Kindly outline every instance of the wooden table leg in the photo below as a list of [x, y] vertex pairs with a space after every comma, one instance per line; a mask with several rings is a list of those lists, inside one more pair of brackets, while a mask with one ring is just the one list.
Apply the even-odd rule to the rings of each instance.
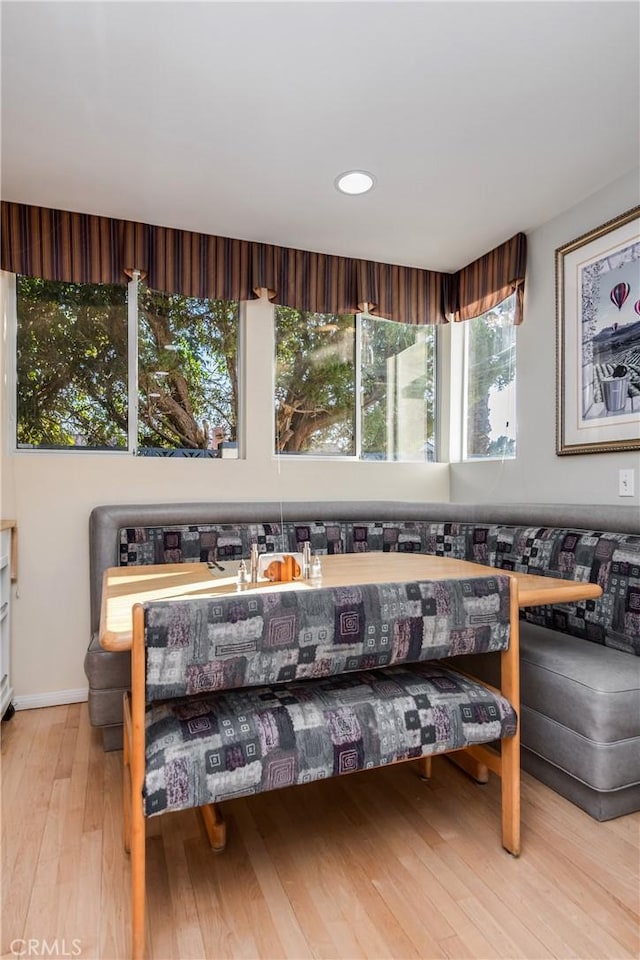
[[214, 803], [200, 807], [200, 810], [207, 835], [211, 847], [214, 852], [221, 852], [225, 849], [226, 843], [226, 823], [220, 809], [219, 805]]
[[466, 773], [477, 782], [481, 784], [487, 784], [489, 777], [489, 771], [488, 767], [465, 750], [462, 750], [457, 752], [448, 754], [447, 758]]
[[424, 756], [415, 761], [417, 771], [420, 779], [427, 781], [431, 779], [432, 773], [432, 756]]

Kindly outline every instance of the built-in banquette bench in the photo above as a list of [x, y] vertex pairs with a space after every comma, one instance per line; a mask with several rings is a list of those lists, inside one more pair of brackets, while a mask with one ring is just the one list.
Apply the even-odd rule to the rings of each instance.
[[[125, 847], [132, 855], [132, 959], [145, 955], [145, 818], [200, 807], [211, 846], [220, 852], [226, 837], [220, 802], [405, 761], [416, 761], [428, 777], [430, 757], [469, 748], [501, 776], [502, 844], [512, 855], [520, 852], [520, 772], [518, 730], [518, 588], [516, 579], [501, 573], [462, 579], [323, 587], [305, 585], [204, 598], [163, 600], [138, 604], [133, 612], [132, 693], [124, 697]], [[472, 654], [493, 651], [501, 658], [500, 690], [493, 689], [438, 662], [462, 648]], [[500, 740], [500, 756], [482, 746]]]
[[[520, 627], [522, 760], [524, 768], [600, 820], [640, 809], [640, 513], [635, 507], [514, 504], [510, 505], [347, 501], [275, 503], [271, 502], [152, 504], [96, 507], [90, 519], [91, 597], [91, 641], [85, 661], [92, 724], [102, 728], [105, 750], [121, 746], [122, 693], [130, 686], [130, 656], [102, 651], [98, 637], [102, 574], [108, 566], [248, 557], [253, 541], [264, 551], [298, 550], [306, 539], [319, 554], [373, 550], [427, 553], [471, 560], [500, 568], [596, 582], [604, 589], [602, 599], [525, 611]], [[488, 663], [485, 678], [495, 683], [495, 672]]]

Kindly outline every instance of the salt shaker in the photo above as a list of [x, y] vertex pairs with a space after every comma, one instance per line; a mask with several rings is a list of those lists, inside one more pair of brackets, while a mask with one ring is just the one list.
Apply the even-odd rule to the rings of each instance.
[[302, 575], [303, 579], [309, 579], [310, 575], [311, 561], [311, 546], [309, 541], [305, 541], [303, 545], [303, 552]]
[[255, 585], [258, 581], [258, 569], [259, 559], [258, 546], [255, 542], [251, 544], [250, 563], [250, 582]]

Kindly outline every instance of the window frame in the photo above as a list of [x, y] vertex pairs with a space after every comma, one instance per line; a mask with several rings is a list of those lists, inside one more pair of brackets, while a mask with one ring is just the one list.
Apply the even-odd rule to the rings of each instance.
[[[5, 365], [5, 394], [7, 410], [4, 419], [8, 427], [5, 451], [14, 454], [34, 455], [59, 454], [66, 456], [72, 453], [101, 456], [131, 456], [148, 459], [200, 459], [217, 460], [226, 458], [210, 456], [158, 456], [140, 454], [138, 444], [139, 404], [138, 291], [142, 278], [136, 269], [131, 280], [121, 286], [127, 290], [127, 376], [128, 380], [127, 399], [127, 446], [102, 449], [76, 445], [55, 448], [19, 445], [17, 435], [17, 397], [18, 383], [17, 366], [18, 330], [17, 274], [2, 271], [6, 291], [3, 322], [5, 333], [6, 358]], [[236, 416], [237, 433], [237, 459], [245, 459], [245, 366], [244, 353], [246, 318], [244, 303], [240, 300], [238, 307], [237, 353], [236, 360], [239, 386]], [[174, 448], [180, 451], [187, 448]]]
[[281, 452], [277, 448], [276, 411], [275, 397], [277, 370], [276, 304], [273, 311], [273, 336], [274, 340], [273, 363], [273, 381], [272, 400], [274, 409], [273, 426], [273, 457], [277, 460], [282, 459], [293, 462], [321, 461], [326, 462], [395, 463], [407, 465], [431, 464], [446, 462], [441, 456], [441, 431], [439, 417], [441, 406], [440, 397], [442, 377], [441, 355], [441, 327], [437, 324], [429, 324], [421, 325], [433, 330], [434, 344], [433, 377], [435, 381], [434, 418], [434, 444], [435, 458], [431, 460], [399, 460], [391, 458], [376, 460], [362, 455], [363, 416], [360, 399], [362, 395], [362, 370], [361, 355], [363, 319], [393, 323], [387, 318], [364, 312], [354, 313], [354, 356], [355, 360], [354, 385], [355, 414], [354, 421], [354, 454], [325, 454], [318, 452], [301, 453]]
[[[355, 455], [291, 454], [278, 452], [275, 448], [275, 409], [273, 402], [275, 391], [275, 362], [271, 363], [268, 378], [270, 385], [271, 427], [267, 453], [272, 460], [284, 459], [300, 463], [319, 461], [325, 462], [395, 463], [407, 467], [425, 465], [433, 466], [454, 462], [452, 443], [461, 423], [455, 415], [449, 395], [454, 379], [448, 372], [455, 369], [452, 358], [456, 351], [452, 347], [450, 333], [458, 333], [459, 324], [432, 325], [435, 352], [433, 368], [436, 384], [434, 403], [435, 437], [435, 459], [431, 461], [368, 460]], [[55, 449], [17, 446], [17, 275], [8, 271], [2, 271], [3, 301], [4, 350], [0, 356], [4, 367], [4, 391], [2, 409], [3, 426], [7, 427], [3, 448], [6, 454], [18, 454], [27, 456], [78, 453], [85, 455], [126, 457], [137, 456], [137, 444], [131, 444], [131, 437], [137, 438], [137, 432], [132, 434], [130, 424], [127, 448], [95, 449], [79, 446]], [[248, 373], [254, 370], [256, 359], [248, 352], [247, 341], [249, 332], [248, 305], [258, 306], [260, 299], [253, 301], [239, 301], [238, 320], [237, 371], [239, 385], [237, 414], [238, 460], [246, 460], [249, 447], [255, 449], [255, 429], [246, 419], [255, 405], [248, 397]], [[137, 373], [137, 338], [128, 337], [128, 365]], [[272, 351], [275, 360], [275, 305], [269, 302]], [[360, 351], [360, 324], [356, 323], [356, 331], [358, 356]], [[360, 415], [356, 420], [356, 428], [361, 438], [362, 424]], [[387, 319], [368, 314], [356, 314], [358, 318], [372, 316], [375, 321]], [[135, 388], [130, 380], [129, 410]], [[128, 317], [128, 324], [137, 325], [137, 317]], [[178, 459], [169, 457], [151, 457], [148, 459]], [[357, 388], [361, 390], [361, 373]], [[252, 316], [251, 324], [257, 321]], [[266, 321], [266, 315], [259, 323]], [[126, 286], [137, 281], [131, 280]]]
[[517, 325], [512, 322], [510, 325], [514, 332], [513, 350], [514, 354], [514, 374], [512, 380], [515, 392], [513, 406], [515, 453], [511, 454], [470, 455], [468, 451], [469, 435], [468, 423], [469, 415], [468, 390], [470, 366], [469, 352], [471, 329], [470, 325], [475, 321], [483, 319], [496, 308], [495, 307], [475, 318], [460, 322], [463, 328], [460, 343], [460, 367], [462, 371], [461, 384], [460, 413], [460, 449], [459, 462], [467, 464], [473, 463], [515, 461], [518, 454], [518, 437], [517, 398], [518, 392]]

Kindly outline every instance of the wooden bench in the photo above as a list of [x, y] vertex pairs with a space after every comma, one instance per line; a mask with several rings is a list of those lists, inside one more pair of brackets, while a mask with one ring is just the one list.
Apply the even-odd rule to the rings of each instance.
[[[224, 849], [226, 829], [220, 804], [236, 797], [404, 761], [418, 762], [422, 776], [429, 776], [432, 755], [465, 751], [463, 766], [481, 778], [490, 769], [502, 778], [502, 844], [514, 856], [520, 851], [519, 675], [517, 583], [505, 574], [460, 580], [429, 581], [245, 593], [214, 598], [160, 601], [133, 608], [132, 692], [124, 698], [124, 763], [125, 847], [132, 857], [132, 957], [143, 958], [145, 942], [145, 820], [165, 812], [200, 807], [211, 848]], [[500, 691], [437, 662], [447, 656], [500, 651], [502, 669]], [[485, 745], [500, 740], [500, 754]]]

